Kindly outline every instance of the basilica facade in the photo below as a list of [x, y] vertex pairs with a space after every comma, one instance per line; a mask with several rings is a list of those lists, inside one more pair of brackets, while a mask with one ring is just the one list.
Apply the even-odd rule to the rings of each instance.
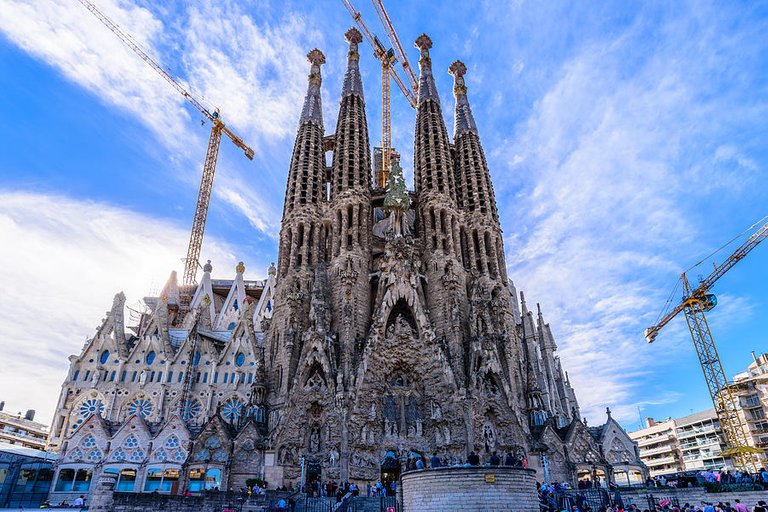
[[362, 482], [395, 477], [406, 458], [437, 453], [450, 463], [462, 463], [471, 450], [486, 458], [493, 452], [517, 454], [546, 479], [573, 482], [583, 476], [643, 478], [636, 447], [613, 419], [596, 430], [581, 420], [577, 398], [556, 352], [556, 342], [538, 304], [531, 310], [508, 276], [504, 245], [490, 174], [468, 98], [465, 64], [457, 60], [448, 69], [454, 79], [454, 137], [449, 137], [432, 72], [429, 36], [417, 38], [420, 72], [414, 143], [414, 191], [407, 190], [396, 154], [385, 187], [377, 187], [371, 156], [359, 60], [360, 33], [352, 28], [346, 34], [349, 50], [335, 132], [326, 133], [321, 105], [323, 53], [311, 50], [309, 81], [288, 173], [278, 257], [264, 281], [245, 280], [243, 264], [237, 266], [234, 279], [213, 279], [210, 261], [193, 290], [178, 286], [174, 272], [158, 296], [145, 298], [147, 310], [126, 320], [124, 295], [118, 293], [109, 312], [79, 355], [70, 356], [70, 369], [62, 388], [48, 443], [60, 452], [51, 500], [84, 492], [100, 471], [118, 473], [117, 490], [137, 492], [195, 492], [208, 488], [241, 488], [249, 477], [268, 481], [271, 487], [313, 479]]

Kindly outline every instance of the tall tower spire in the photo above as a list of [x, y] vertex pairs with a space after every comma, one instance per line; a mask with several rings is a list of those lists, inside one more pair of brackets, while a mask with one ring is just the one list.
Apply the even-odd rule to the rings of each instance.
[[338, 340], [341, 348], [339, 366], [343, 383], [347, 385], [354, 370], [353, 364], [360, 359], [355, 341], [363, 336], [368, 328], [367, 312], [370, 292], [369, 270], [370, 250], [371, 172], [370, 149], [362, 82], [358, 65], [359, 61], [358, 45], [362, 40], [362, 35], [356, 28], [350, 28], [344, 36], [349, 45], [347, 69], [345, 74], [335, 135], [335, 143], [331, 176], [331, 202], [325, 225], [327, 241], [325, 245], [329, 267], [329, 274], [338, 277], [333, 282], [332, 291], [335, 323], [333, 327], [338, 334]]
[[425, 34], [421, 34], [415, 44], [420, 51], [420, 73], [416, 127], [414, 169], [415, 187], [418, 194], [443, 194], [452, 202], [455, 200], [454, 179], [450, 151], [450, 144], [442, 114], [439, 97], [432, 73], [432, 66], [429, 50], [432, 46], [432, 40]]
[[324, 135], [320, 89], [322, 81], [320, 69], [326, 58], [319, 49], [313, 49], [307, 56], [310, 66], [307, 92], [299, 121], [299, 125], [290, 164], [279, 244], [279, 268], [275, 294], [277, 298], [270, 329], [270, 348], [266, 355], [272, 378], [271, 388], [281, 395], [287, 392], [293, 384], [302, 347], [301, 333], [307, 328], [309, 313], [309, 297], [312, 289], [313, 269], [322, 258], [321, 251], [322, 210], [325, 197], [326, 172], [323, 141]]
[[467, 96], [467, 87], [464, 79], [467, 69], [463, 62], [457, 60], [449, 68], [449, 73], [454, 76], [455, 116], [454, 141], [454, 160], [457, 189], [457, 201], [459, 208], [465, 212], [465, 225], [461, 231], [462, 246], [465, 250], [464, 259], [465, 267], [506, 283], [507, 278], [502, 237], [491, 179], [483, 149], [478, 135], [478, 131]]
[[425, 34], [421, 34], [414, 43], [420, 51], [420, 73], [414, 151], [414, 180], [417, 197], [420, 232], [424, 249], [423, 258], [428, 288], [432, 290], [427, 299], [430, 318], [440, 343], [448, 347], [454, 374], [457, 378], [459, 387], [465, 386], [467, 381], [467, 370], [464, 363], [467, 348], [464, 343], [462, 330], [468, 310], [467, 287], [464, 272], [456, 272], [460, 267], [459, 227], [462, 223], [455, 200], [454, 175], [450, 144], [432, 71], [432, 65], [429, 50], [432, 46], [432, 40]]
[[308, 88], [300, 118], [298, 130], [290, 163], [280, 238], [279, 257], [279, 274], [284, 277], [290, 268], [298, 268], [312, 264], [317, 261], [319, 249], [319, 216], [318, 207], [324, 197], [325, 171], [323, 144], [324, 133], [320, 92], [322, 80], [320, 66], [325, 63], [325, 57], [319, 49], [313, 49], [307, 56], [311, 66], [308, 82]]

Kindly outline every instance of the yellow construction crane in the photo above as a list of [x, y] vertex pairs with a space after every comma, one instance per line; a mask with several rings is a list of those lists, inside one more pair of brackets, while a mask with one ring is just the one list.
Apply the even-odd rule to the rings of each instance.
[[747, 232], [754, 230], [747, 240], [730, 255], [725, 262], [715, 266], [713, 272], [702, 280], [694, 290], [689, 282], [685, 272], [681, 276], [680, 281], [683, 287], [683, 297], [681, 302], [659, 320], [657, 324], [645, 330], [645, 338], [650, 344], [655, 340], [660, 330], [681, 312], [684, 312], [691, 335], [716, 413], [723, 433], [726, 446], [723, 455], [732, 457], [737, 467], [757, 470], [755, 459], [750, 455], [762, 451], [748, 445], [746, 432], [742, 421], [738, 414], [736, 400], [733, 395], [706, 318], [704, 313], [711, 310], [717, 303], [716, 296], [709, 291], [721, 277], [761, 242], [768, 237], [768, 222], [761, 225], [768, 217], [765, 217], [749, 228]]
[[[341, 0], [366, 38], [373, 48], [375, 57], [382, 62], [382, 123], [381, 166], [378, 170], [376, 181], [376, 187], [385, 188], [389, 172], [392, 151], [391, 130], [391, 108], [390, 77], [394, 80], [408, 101], [412, 108], [416, 108], [417, 104], [416, 94], [418, 90], [418, 82], [405, 54], [388, 15], [381, 0], [373, 0], [374, 5], [385, 29], [392, 46], [388, 49], [368, 28], [363, 21], [360, 12], [355, 9], [350, 0]], [[410, 89], [405, 83], [398, 73], [394, 65], [399, 59], [406, 74], [406, 79], [409, 83]]]
[[78, 0], [106, 26], [127, 46], [159, 74], [209, 121], [213, 124], [208, 143], [199, 192], [188, 247], [183, 278], [182, 301], [182, 307], [188, 303], [191, 286], [195, 284], [200, 255], [218, 155], [222, 134], [227, 136], [239, 148], [243, 150], [245, 155], [249, 160], [253, 160], [254, 152], [244, 141], [225, 126], [219, 115], [218, 108], [212, 112], [190, 93], [185, 88], [182, 84], [165, 70], [136, 43], [131, 36], [126, 33], [116, 24], [104, 14], [89, 0]]

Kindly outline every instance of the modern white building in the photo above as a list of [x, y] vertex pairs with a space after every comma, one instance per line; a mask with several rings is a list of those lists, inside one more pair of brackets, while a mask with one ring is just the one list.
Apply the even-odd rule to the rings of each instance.
[[48, 426], [34, 421], [35, 414], [35, 410], [29, 410], [23, 415], [20, 413], [12, 413], [5, 411], [5, 402], [0, 402], [0, 442], [9, 443], [7, 444], [40, 450], [44, 450], [46, 446], [46, 441], [48, 434]]
[[676, 426], [674, 420], [669, 419], [664, 421], [658, 422], [651, 418], [646, 418], [646, 428], [629, 433], [630, 438], [637, 443], [641, 460], [645, 463], [649, 470], [650, 476], [654, 477], [683, 471], [684, 467], [681, 453], [676, 434]]

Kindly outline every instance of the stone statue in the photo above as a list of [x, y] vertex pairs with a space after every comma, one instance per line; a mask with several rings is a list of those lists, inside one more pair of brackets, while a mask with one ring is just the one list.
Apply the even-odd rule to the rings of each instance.
[[93, 373], [90, 381], [92, 389], [96, 387], [99, 381], [100, 375], [100, 371], [96, 370]]
[[145, 369], [140, 372], [139, 379], [139, 385], [143, 387], [146, 384], [147, 376]]
[[442, 410], [440, 405], [439, 404], [436, 400], [432, 400], [431, 405], [431, 419], [438, 420], [442, 419]]
[[319, 429], [313, 428], [310, 434], [310, 452], [315, 453], [319, 451], [320, 440], [320, 436]]
[[334, 448], [333, 447], [330, 451], [330, 452], [329, 460], [330, 466], [335, 466], [338, 460], [339, 455], [338, 451]]

